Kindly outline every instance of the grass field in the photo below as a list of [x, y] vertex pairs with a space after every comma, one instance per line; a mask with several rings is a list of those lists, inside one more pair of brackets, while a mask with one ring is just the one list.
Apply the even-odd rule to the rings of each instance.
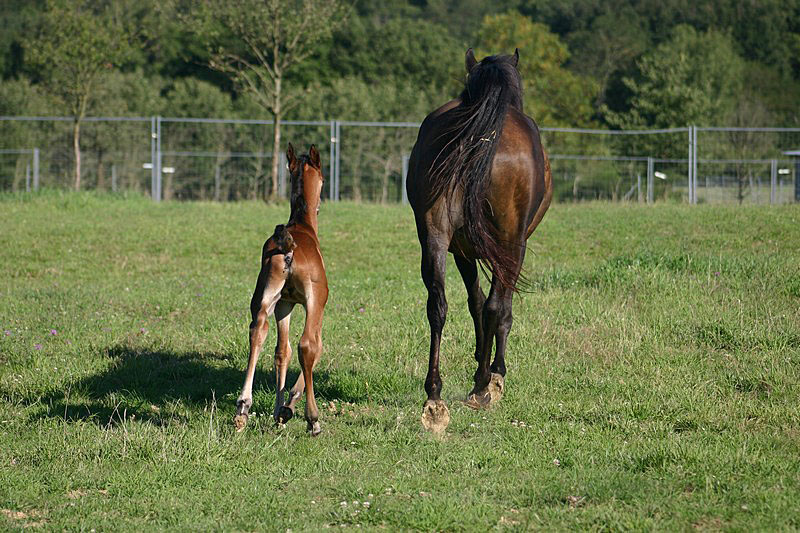
[[[540, 529], [785, 530], [800, 528], [800, 206], [762, 207], [554, 205], [530, 242], [527, 265], [533, 291], [515, 298], [504, 400], [491, 410], [476, 413], [459, 404], [471, 387], [473, 338], [464, 289], [451, 259], [447, 268], [449, 313], [442, 346], [443, 397], [451, 408], [452, 423], [443, 439], [423, 433], [420, 423], [428, 340], [424, 289], [419, 276], [419, 251], [410, 209], [400, 206], [323, 204], [320, 231], [331, 291], [323, 329], [324, 353], [315, 378], [324, 434], [310, 439], [301, 416], [279, 430], [271, 423], [273, 326], [255, 379], [254, 416], [243, 433], [236, 433], [231, 422], [246, 363], [248, 308], [264, 238], [288, 216], [288, 207], [259, 204], [165, 203], [90, 194], [46, 193], [0, 196], [0, 530], [34, 526], [62, 530], [315, 530], [327, 527], [416, 530]], [[297, 336], [302, 326], [303, 312], [298, 308], [291, 328]], [[299, 372], [294, 358], [290, 380]]]

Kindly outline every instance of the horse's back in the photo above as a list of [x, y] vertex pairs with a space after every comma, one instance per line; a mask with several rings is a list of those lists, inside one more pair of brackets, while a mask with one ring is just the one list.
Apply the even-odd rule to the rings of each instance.
[[[508, 242], [518, 242], [521, 233], [526, 240], [541, 219], [550, 203], [552, 188], [547, 158], [543, 149], [538, 128], [532, 119], [512, 107], [506, 114], [503, 129], [491, 167], [491, 177], [487, 193], [491, 219], [495, 228], [500, 228], [498, 239]], [[454, 114], [449, 112], [461, 104], [458, 99], [448, 102], [428, 115], [423, 122], [410, 158], [407, 190], [409, 201], [417, 216], [422, 217], [443, 202], [447, 204], [447, 220], [458, 227], [463, 224], [460, 191], [453, 191], [454, 197], [440, 197], [432, 204], [429, 179], [435, 164], [445, 158], [455, 146], [452, 145]], [[456, 235], [461, 250], [465, 249], [463, 236]]]

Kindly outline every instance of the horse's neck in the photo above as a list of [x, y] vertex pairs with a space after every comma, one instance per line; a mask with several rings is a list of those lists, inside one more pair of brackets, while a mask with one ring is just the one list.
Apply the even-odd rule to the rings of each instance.
[[296, 206], [292, 206], [293, 220], [296, 223], [302, 223], [312, 228], [316, 234], [318, 227], [318, 211], [320, 203], [319, 191], [314, 187], [309, 187], [308, 184], [304, 184], [302, 196], [305, 204], [305, 212], [301, 214], [295, 214], [300, 208]]

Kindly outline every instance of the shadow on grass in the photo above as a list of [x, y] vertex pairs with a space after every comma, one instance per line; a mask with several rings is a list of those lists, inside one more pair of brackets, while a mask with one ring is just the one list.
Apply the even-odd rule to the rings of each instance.
[[[105, 352], [114, 361], [109, 369], [101, 373], [81, 379], [67, 390], [39, 399], [48, 408], [35, 414], [33, 418], [57, 418], [69, 421], [93, 421], [102, 425], [117, 423], [134, 418], [160, 425], [174, 421], [187, 421], [192, 414], [209, 409], [213, 403], [224, 411], [232, 412], [245, 376], [245, 369], [231, 366], [232, 357], [228, 354], [192, 352], [178, 353], [171, 351], [140, 349], [116, 345]], [[313, 373], [317, 399], [336, 400], [358, 403], [367, 401], [367, 396], [357, 388], [348, 387], [347, 383], [325, 371], [317, 370]], [[254, 384], [254, 397], [260, 411], [268, 407], [271, 413], [275, 391], [274, 374], [270, 362], [263, 363], [265, 355], [271, 359], [271, 353], [262, 353]], [[287, 375], [287, 388], [295, 382], [300, 370], [296, 368]], [[266, 396], [269, 405], [263, 405]]]

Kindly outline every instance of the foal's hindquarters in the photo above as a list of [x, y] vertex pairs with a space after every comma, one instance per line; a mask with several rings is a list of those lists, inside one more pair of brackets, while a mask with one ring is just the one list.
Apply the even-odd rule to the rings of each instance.
[[[277, 334], [275, 357], [276, 397], [273, 416], [276, 423], [283, 424], [293, 417], [296, 403], [306, 391], [305, 417], [309, 431], [314, 437], [320, 433], [319, 414], [314, 395], [313, 370], [320, 358], [322, 350], [321, 327], [324, 309], [328, 296], [327, 280], [317, 235], [317, 212], [322, 181], [321, 167], [318, 153], [313, 145], [308, 155], [296, 158], [291, 143], [287, 152], [292, 181], [292, 212], [288, 226], [277, 226], [274, 233], [264, 244], [260, 271], [250, 306], [252, 319], [250, 325], [250, 353], [244, 386], [237, 402], [237, 409], [234, 423], [238, 431], [245, 427], [252, 402], [252, 386], [259, 354], [267, 335], [269, 317], [275, 315]], [[292, 353], [289, 338], [291, 312], [297, 304], [303, 305], [306, 311], [305, 327], [298, 346], [298, 355], [301, 371], [286, 400], [286, 376]]]

